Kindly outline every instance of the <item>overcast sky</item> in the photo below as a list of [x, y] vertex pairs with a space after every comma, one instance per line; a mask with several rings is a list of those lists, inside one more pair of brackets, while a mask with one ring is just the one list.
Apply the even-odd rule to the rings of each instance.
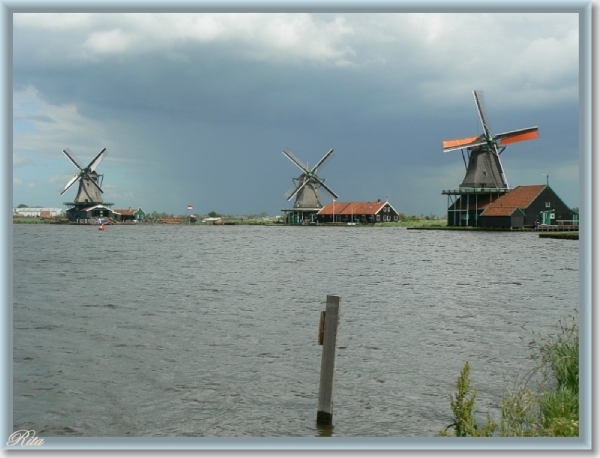
[[[141, 207], [148, 212], [186, 213], [186, 205], [193, 204], [195, 213], [251, 214], [265, 212], [273, 216], [292, 204], [283, 197], [301, 171], [281, 153], [286, 148], [311, 167], [332, 147], [337, 154], [319, 174], [344, 202], [388, 199], [396, 209], [407, 214], [446, 214], [447, 198], [441, 191], [458, 187], [466, 173], [460, 151], [442, 153], [441, 140], [477, 135], [482, 131], [471, 90], [483, 90], [493, 133], [539, 125], [540, 139], [510, 145], [501, 156], [510, 186], [546, 183], [546, 179], [568, 206], [578, 206], [579, 178], [578, 122], [579, 32], [577, 14], [535, 13], [443, 14], [372, 13], [324, 14], [14, 14], [13, 97], [14, 109], [13, 204], [59, 207], [75, 198], [77, 185], [61, 196], [60, 191], [77, 170], [61, 152], [69, 146], [85, 165], [105, 146], [110, 153], [96, 170], [103, 175], [104, 200], [116, 208]], [[322, 190], [324, 204], [332, 197]]]

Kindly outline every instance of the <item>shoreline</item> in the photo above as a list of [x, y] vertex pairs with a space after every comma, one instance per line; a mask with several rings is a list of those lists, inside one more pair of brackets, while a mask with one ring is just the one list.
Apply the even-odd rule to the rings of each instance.
[[[317, 225], [288, 225], [280, 223], [257, 221], [237, 221], [224, 222], [224, 224], [188, 223], [143, 222], [137, 223], [130, 222], [122, 223], [113, 223], [105, 224], [105, 226], [118, 226], [135, 227], [152, 225], [167, 226], [252, 226], [279, 227], [333, 227], [374, 228], [391, 227], [410, 230], [438, 230], [461, 231], [506, 232], [518, 233], [527, 232], [538, 233], [540, 238], [564, 239], [569, 240], [579, 240], [579, 231], [537, 231], [532, 228], [524, 228], [514, 229], [449, 226], [444, 226], [433, 224], [428, 225], [421, 222], [415, 222], [413, 226], [406, 223], [382, 223], [349, 225], [342, 223], [333, 223]], [[19, 220], [13, 220], [13, 224], [42, 224], [72, 226], [96, 226], [99, 224], [89, 223], [85, 223], [79, 224], [66, 221], [52, 221], [46, 220], [32, 219], [27, 221]]]

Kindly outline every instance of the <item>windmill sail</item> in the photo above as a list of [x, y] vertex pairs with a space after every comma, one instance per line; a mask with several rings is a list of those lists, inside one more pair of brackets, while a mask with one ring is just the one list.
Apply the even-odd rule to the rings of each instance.
[[80, 167], [80, 162], [69, 148], [66, 148], [62, 151], [69, 160], [80, 172], [70, 179], [61, 192], [62, 196], [74, 183], [79, 182], [78, 190], [74, 202], [77, 203], [103, 203], [102, 195], [103, 191], [98, 183], [99, 177], [95, 170], [108, 153], [104, 147], [92, 160], [86, 167]]
[[502, 146], [513, 143], [539, 138], [538, 127], [532, 127], [504, 133], [498, 134], [495, 138], [499, 140], [498, 144]]

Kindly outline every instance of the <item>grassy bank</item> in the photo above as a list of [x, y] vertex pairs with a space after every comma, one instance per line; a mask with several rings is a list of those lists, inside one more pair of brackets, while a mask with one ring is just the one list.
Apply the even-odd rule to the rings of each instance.
[[457, 381], [457, 391], [450, 401], [454, 422], [439, 434], [445, 436], [474, 437], [577, 437], [579, 433], [579, 328], [575, 317], [570, 318], [569, 323], [559, 323], [559, 331], [556, 335], [542, 336], [533, 334], [529, 346], [535, 366], [534, 370], [527, 375], [524, 382], [515, 384], [515, 389], [507, 389], [500, 403], [501, 414], [497, 421], [489, 415], [483, 425], [478, 425], [473, 417], [477, 391], [470, 392], [470, 365], [466, 362]]
[[[415, 219], [411, 219], [400, 222], [389, 222], [367, 223], [360, 223], [352, 227], [406, 227], [425, 228], [432, 227], [441, 228], [446, 227], [446, 222], [438, 220]], [[255, 225], [286, 226], [282, 221], [278, 221], [258, 219], [233, 219], [224, 218], [224, 224], [239, 225]], [[341, 223], [329, 223], [319, 224], [320, 227], [335, 227], [349, 226], [345, 223], [339, 222]]]
[[43, 218], [31, 217], [13, 217], [13, 224], [47, 224], [51, 222], [51, 220]]
[[[371, 224], [359, 224], [352, 227], [396, 227], [419, 228], [436, 228], [440, 229], [447, 228], [438, 221], [418, 220], [417, 221], [399, 222], [382, 222]], [[223, 223], [219, 223], [214, 225], [227, 225], [270, 226], [277, 226], [282, 227], [287, 226], [281, 221], [247, 218], [241, 219], [231, 219], [224, 219]], [[57, 220], [46, 219], [31, 217], [22, 217], [18, 218], [13, 218], [13, 224], [50, 224], [60, 222]], [[319, 224], [320, 227], [347, 226], [345, 223], [325, 224]], [[213, 225], [212, 222], [208, 223], [204, 223], [198, 221], [191, 224], [192, 225], [198, 226]], [[174, 225], [190, 224], [189, 222], [182, 219], [182, 221], [177, 223], [171, 223]], [[154, 222], [141, 222], [137, 224], [163, 224], [159, 221]], [[64, 220], [63, 222], [68, 224], [68, 221]]]
[[[503, 229], [472, 227], [447, 226], [445, 220], [410, 219], [400, 222], [380, 222], [372, 224], [359, 224], [350, 227], [394, 227], [421, 230], [442, 230], [465, 231], [490, 231], [507, 230]], [[280, 220], [266, 220], [262, 218], [225, 218], [222, 225], [231, 225], [266, 226], [286, 227], [286, 225]], [[66, 218], [56, 219], [51, 219], [32, 217], [13, 217], [13, 224], [70, 224]], [[579, 240], [579, 232], [543, 232], [538, 235], [542, 238], [547, 238]], [[318, 225], [321, 227], [347, 227], [345, 223], [325, 224]], [[201, 220], [191, 224], [198, 226], [212, 225], [212, 223], [202, 223]], [[153, 222], [140, 222], [139, 225], [148, 224], [163, 224], [159, 221]], [[190, 224], [186, 219], [182, 218], [182, 221], [172, 225]], [[526, 229], [530, 231], [533, 229]]]

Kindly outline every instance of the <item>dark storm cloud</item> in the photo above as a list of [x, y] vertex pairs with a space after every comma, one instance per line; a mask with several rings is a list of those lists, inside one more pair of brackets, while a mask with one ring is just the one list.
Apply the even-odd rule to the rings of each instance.
[[[497, 15], [472, 16], [332, 15], [192, 17], [107, 15], [100, 18], [93, 16], [53, 17], [48, 26], [35, 17], [15, 21], [14, 39], [14, 86], [17, 94], [26, 93], [61, 121], [64, 139], [56, 151], [87, 134], [90, 151], [107, 142], [112, 154], [103, 166], [108, 180], [131, 194], [132, 204], [175, 212], [191, 198], [202, 211], [277, 213], [279, 208], [289, 205], [282, 196], [300, 171], [280, 153], [290, 148], [301, 160], [314, 165], [330, 147], [338, 153], [323, 172], [332, 188], [348, 201], [390, 197], [400, 210], [418, 214], [419, 207], [430, 207], [438, 213], [445, 211], [440, 189], [455, 187], [462, 178], [460, 154], [442, 154], [441, 140], [477, 134], [481, 128], [470, 90], [485, 89], [489, 117], [495, 133], [539, 124], [541, 139], [507, 149], [507, 162], [534, 168], [537, 161], [559, 164], [577, 161], [577, 70], [573, 68], [573, 21], [568, 27], [554, 17], [516, 16], [517, 23]], [[473, 43], [474, 27], [487, 27], [498, 35]], [[33, 144], [35, 136], [17, 138], [15, 152]], [[48, 113], [29, 114], [40, 122]], [[44, 144], [48, 146], [52, 132], [46, 132]], [[544, 65], [532, 71], [536, 59]]]

